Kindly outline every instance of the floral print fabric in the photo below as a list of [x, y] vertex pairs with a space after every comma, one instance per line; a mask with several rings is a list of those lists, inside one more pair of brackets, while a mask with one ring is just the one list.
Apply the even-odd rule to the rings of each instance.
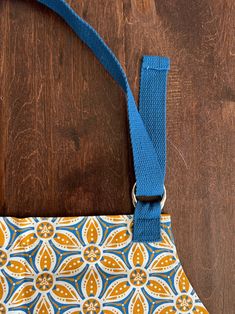
[[132, 243], [132, 227], [133, 217], [126, 215], [114, 216], [51, 218], [29, 218], [21, 219], [6, 217], [0, 218], [0, 313], [67, 314], [167, 314], [179, 313], [184, 314], [204, 314], [208, 313], [190, 284], [183, 270], [177, 255], [171, 229], [170, 215], [161, 215], [161, 227], [162, 241], [157, 243]]

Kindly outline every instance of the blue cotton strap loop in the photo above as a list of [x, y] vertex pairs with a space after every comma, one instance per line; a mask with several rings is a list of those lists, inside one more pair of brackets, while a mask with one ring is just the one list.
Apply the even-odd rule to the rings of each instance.
[[158, 159], [161, 169], [163, 178], [162, 185], [164, 185], [164, 181], [166, 169], [165, 170], [166, 164], [166, 102], [167, 80], [167, 75], [170, 68], [170, 61], [167, 57], [153, 56], [144, 56], [142, 64], [141, 75], [139, 107], [139, 111], [145, 126], [151, 139], [158, 157]]
[[[152, 138], [153, 134], [149, 129], [147, 130], [145, 125], [148, 119], [148, 114], [144, 114], [145, 108], [141, 114], [138, 110], [131, 90], [125, 73], [116, 57], [97, 32], [91, 26], [78, 16], [64, 0], [39, 0], [37, 1], [45, 5], [54, 11], [64, 19], [67, 24], [71, 27], [78, 36], [93, 52], [97, 58], [114, 79], [121, 87], [126, 94], [127, 99], [128, 115], [135, 171], [137, 186], [137, 196], [149, 196], [162, 195], [163, 191], [164, 173], [162, 156], [157, 153], [156, 148], [161, 148], [156, 146]], [[155, 205], [138, 201], [135, 211], [135, 230], [143, 230], [140, 232], [135, 232], [134, 236], [134, 240], [139, 242], [146, 241], [156, 241], [160, 238], [154, 235], [145, 237], [145, 229], [147, 230], [147, 224], [142, 223], [141, 218], [149, 222], [151, 217], [160, 216], [159, 203]], [[156, 60], [152, 60], [151, 66], [156, 66]], [[146, 58], [146, 67], [149, 62]], [[160, 232], [160, 225], [157, 230]], [[141, 219], [137, 219], [139, 216]]]
[[[161, 172], [161, 176], [158, 177], [158, 181], [164, 191], [164, 182], [166, 169], [166, 98], [167, 76], [170, 66], [169, 58], [154, 56], [145, 56], [143, 59], [141, 71], [140, 91], [139, 102], [139, 110], [145, 126], [154, 146], [160, 167]], [[158, 195], [151, 199], [147, 196], [138, 197], [138, 192], [136, 198], [140, 200], [137, 204], [134, 219], [134, 234], [133, 238], [137, 243], [140, 238], [145, 241], [149, 241], [149, 239], [160, 239], [160, 228], [161, 200], [163, 193]], [[143, 180], [141, 184], [146, 184]]]

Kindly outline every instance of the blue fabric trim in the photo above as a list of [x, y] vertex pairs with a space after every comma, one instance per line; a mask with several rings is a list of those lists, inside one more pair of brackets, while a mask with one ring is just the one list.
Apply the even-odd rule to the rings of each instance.
[[[131, 90], [125, 73], [116, 57], [97, 32], [91, 26], [78, 16], [64, 0], [38, 0], [40, 3], [45, 5], [60, 15], [79, 37], [93, 52], [97, 58], [114, 79], [121, 87], [126, 94], [127, 100], [128, 114], [130, 133], [133, 155], [137, 187], [137, 196], [154, 196], [163, 194], [164, 172], [163, 165], [165, 160], [161, 160], [161, 154], [157, 153], [156, 148], [161, 149], [162, 140], [157, 147], [153, 139], [154, 135], [148, 128], [146, 129], [144, 121], [147, 114], [144, 113], [147, 105], [142, 108], [140, 114], [138, 110]], [[156, 216], [160, 217], [159, 204], [138, 202], [135, 212], [135, 230], [147, 230], [147, 224], [143, 223], [144, 220], [138, 219], [139, 216], [149, 221]], [[165, 59], [152, 59], [152, 57], [145, 57], [143, 63], [144, 67], [151, 67], [155, 68], [160, 65], [160, 67], [165, 67], [167, 63]], [[139, 242], [148, 241], [156, 241], [160, 239], [154, 234], [150, 237], [143, 232], [136, 231], [134, 235], [134, 240]], [[149, 97], [154, 101], [154, 94]], [[145, 120], [148, 124], [149, 117]], [[156, 110], [161, 108], [156, 106]], [[159, 112], [159, 117], [163, 115]], [[154, 90], [154, 85], [151, 89]], [[152, 112], [154, 112], [153, 105]], [[146, 71], [143, 70], [142, 74]]]

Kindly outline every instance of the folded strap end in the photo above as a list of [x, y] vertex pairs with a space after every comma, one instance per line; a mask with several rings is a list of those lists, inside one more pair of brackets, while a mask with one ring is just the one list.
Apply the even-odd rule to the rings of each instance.
[[132, 241], [135, 242], [143, 243], [150, 242], [157, 242], [161, 241], [161, 234], [160, 229], [161, 231], [160, 224], [160, 217], [158, 218], [154, 218], [150, 219], [140, 218], [134, 222], [133, 237]]
[[166, 57], [158, 56], [144, 56], [143, 58], [142, 65], [143, 69], [151, 69], [160, 70], [164, 70], [168, 71], [170, 68], [170, 59]]

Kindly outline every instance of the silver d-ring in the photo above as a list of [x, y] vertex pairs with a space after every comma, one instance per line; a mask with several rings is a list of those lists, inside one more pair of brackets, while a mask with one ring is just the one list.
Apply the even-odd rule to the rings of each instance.
[[136, 192], [136, 181], [134, 185], [133, 184], [132, 193], [132, 202], [134, 207], [136, 207], [137, 203]]
[[[134, 207], [136, 207], [137, 202], [136, 193], [136, 183], [135, 183], [132, 189], [132, 202]], [[162, 199], [160, 203], [161, 210], [162, 210], [165, 204], [166, 200], [166, 189], [164, 185], [164, 191]]]

